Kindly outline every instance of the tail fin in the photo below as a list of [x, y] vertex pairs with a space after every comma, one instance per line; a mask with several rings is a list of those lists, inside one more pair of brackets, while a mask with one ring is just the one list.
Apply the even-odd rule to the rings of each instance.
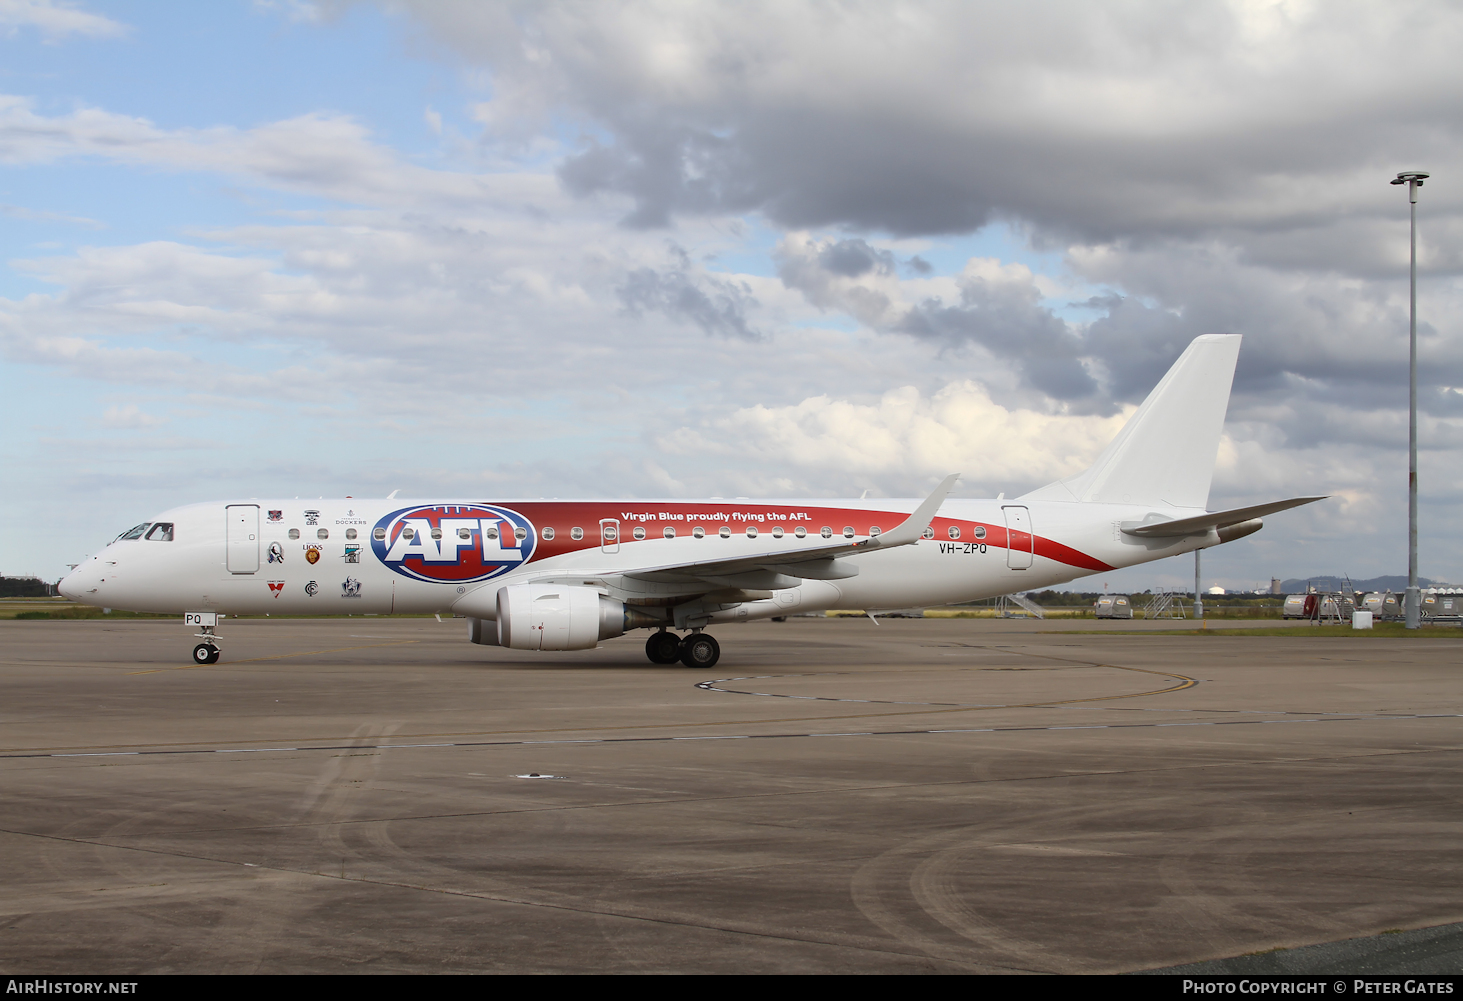
[[1026, 494], [1022, 499], [1115, 503], [1158, 504], [1201, 509], [1206, 507], [1241, 339], [1240, 335], [1204, 335], [1195, 339], [1089, 469]]

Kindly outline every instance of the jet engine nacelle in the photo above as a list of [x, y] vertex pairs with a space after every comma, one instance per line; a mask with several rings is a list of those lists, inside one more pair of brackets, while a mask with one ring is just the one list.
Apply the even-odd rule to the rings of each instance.
[[502, 587], [496, 594], [498, 644], [509, 648], [550, 651], [591, 649], [601, 640], [619, 636], [628, 628], [659, 624], [659, 619], [603, 595], [591, 588], [556, 584], [521, 584]]

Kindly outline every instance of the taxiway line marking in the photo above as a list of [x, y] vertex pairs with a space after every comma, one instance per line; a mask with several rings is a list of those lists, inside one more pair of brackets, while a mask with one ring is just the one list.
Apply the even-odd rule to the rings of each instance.
[[903, 736], [957, 733], [986, 733], [1217, 726], [1336, 722], [1356, 722], [1463, 718], [1463, 714], [1437, 714], [1377, 715], [1356, 714], [1299, 719], [1271, 720], [1226, 720], [1097, 724], [1084, 726], [1061, 725], [873, 731], [855, 733], [835, 732], [813, 732], [688, 736], [609, 737], [596, 739], [471, 741], [431, 744], [349, 744], [259, 748], [200, 749], [167, 749], [113, 752], [61, 753], [0, 753], [0, 759], [178, 755], [259, 752], [362, 751], [435, 747], [472, 748], [565, 744], [665, 743], [692, 740], [779, 739], [852, 736]]

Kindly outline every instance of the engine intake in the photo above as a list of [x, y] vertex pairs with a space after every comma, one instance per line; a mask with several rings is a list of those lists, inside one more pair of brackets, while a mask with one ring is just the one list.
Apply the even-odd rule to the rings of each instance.
[[515, 649], [550, 651], [591, 649], [601, 640], [622, 635], [626, 629], [660, 624], [661, 619], [607, 597], [592, 588], [553, 584], [520, 584], [505, 586], [497, 592], [497, 632], [499, 645]]

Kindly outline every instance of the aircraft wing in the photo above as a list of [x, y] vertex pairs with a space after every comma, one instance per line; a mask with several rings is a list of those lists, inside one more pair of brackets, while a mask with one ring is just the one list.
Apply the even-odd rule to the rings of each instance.
[[1213, 512], [1187, 518], [1146, 522], [1126, 522], [1120, 527], [1124, 534], [1141, 538], [1173, 538], [1207, 533], [1211, 529], [1224, 528], [1285, 510], [1326, 499], [1326, 495], [1295, 498], [1221, 512]]
[[[852, 542], [841, 542], [799, 547], [790, 550], [785, 543], [764, 553], [746, 554], [726, 558], [655, 565], [618, 572], [636, 579], [660, 581], [706, 580], [725, 585], [731, 577], [766, 574], [815, 579], [839, 579], [857, 575], [854, 567], [840, 568], [833, 562], [846, 557], [916, 543], [921, 539], [959, 478], [959, 473], [947, 476], [907, 519], [889, 532]], [[737, 582], [741, 586], [758, 586], [752, 579]]]

